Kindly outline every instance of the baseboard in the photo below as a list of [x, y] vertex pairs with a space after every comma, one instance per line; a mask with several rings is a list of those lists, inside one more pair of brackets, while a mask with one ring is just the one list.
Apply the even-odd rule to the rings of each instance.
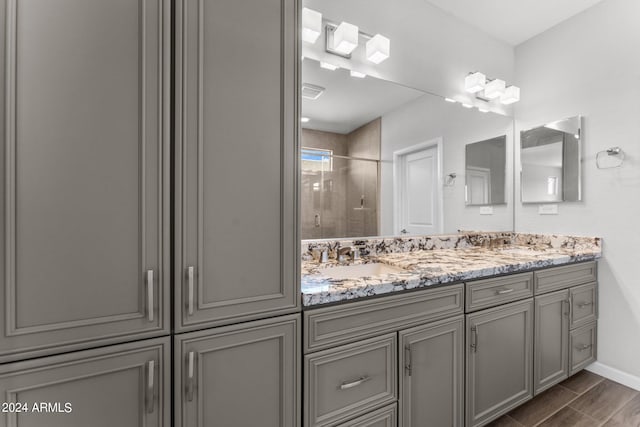
[[632, 375], [609, 366], [599, 362], [594, 362], [585, 369], [589, 371], [636, 390], [640, 391], [640, 377]]

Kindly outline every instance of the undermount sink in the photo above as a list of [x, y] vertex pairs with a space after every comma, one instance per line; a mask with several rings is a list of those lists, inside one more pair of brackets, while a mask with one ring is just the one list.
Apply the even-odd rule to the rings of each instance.
[[320, 274], [338, 280], [342, 280], [352, 278], [367, 277], [385, 275], [389, 274], [408, 273], [407, 270], [381, 263], [369, 263], [367, 264], [349, 265], [322, 269]]

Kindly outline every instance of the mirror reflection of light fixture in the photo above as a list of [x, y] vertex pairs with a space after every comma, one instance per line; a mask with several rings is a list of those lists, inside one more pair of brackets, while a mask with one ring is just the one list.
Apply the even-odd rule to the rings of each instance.
[[505, 89], [504, 93], [501, 97], [500, 102], [505, 105], [508, 105], [520, 101], [520, 88], [516, 86], [511, 85]]
[[350, 72], [350, 76], [356, 78], [361, 78], [361, 79], [366, 77], [367, 75], [367, 74], [360, 72], [352, 70]]
[[350, 55], [351, 53], [358, 45], [359, 30], [357, 26], [343, 21], [335, 30], [333, 36], [333, 42], [332, 49], [344, 55]]
[[488, 99], [494, 99], [500, 97], [505, 93], [506, 85], [505, 81], [500, 79], [493, 79], [486, 84], [484, 90], [484, 97]]
[[319, 37], [321, 33], [322, 27], [322, 14], [314, 10], [306, 8], [303, 8], [302, 13], [302, 37], [303, 41], [307, 42], [312, 44], [316, 42]]
[[368, 60], [376, 64], [379, 64], [385, 60], [390, 57], [390, 40], [387, 38], [379, 34], [375, 34], [366, 44], [366, 56]]
[[476, 93], [484, 89], [486, 84], [486, 77], [483, 73], [479, 72], [471, 73], [465, 78], [465, 90], [470, 93]]

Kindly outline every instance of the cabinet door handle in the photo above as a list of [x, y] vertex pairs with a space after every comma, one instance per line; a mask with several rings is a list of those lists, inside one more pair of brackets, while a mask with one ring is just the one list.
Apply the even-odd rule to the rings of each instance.
[[590, 344], [585, 344], [583, 345], [575, 348], [580, 352], [583, 352], [592, 347], [592, 345]]
[[569, 317], [572, 318], [573, 318], [573, 301], [571, 297], [570, 297], [568, 301], [569, 305]]
[[473, 350], [475, 352], [477, 352], [478, 348], [478, 328], [477, 326], [473, 326], [471, 327], [472, 335], [472, 342], [470, 346]]
[[408, 376], [412, 376], [412, 364], [411, 357], [412, 357], [410, 345], [406, 345], [405, 348], [405, 370]]
[[578, 304], [578, 308], [582, 309], [582, 308], [593, 305], [593, 302], [583, 302]]
[[370, 376], [362, 376], [356, 380], [351, 382], [342, 383], [339, 387], [340, 390], [343, 390], [355, 387], [360, 385], [370, 380]]
[[147, 301], [148, 321], [154, 321], [154, 275], [153, 270], [148, 270], [146, 274], [147, 294]]
[[190, 265], [187, 269], [187, 282], [188, 294], [187, 311], [189, 316], [192, 316], [194, 312], [194, 267]]
[[507, 288], [497, 291], [498, 296], [499, 295], [503, 295], [508, 294], [514, 291], [514, 289], [512, 288]]
[[570, 299], [566, 299], [568, 300], [563, 300], [563, 309], [566, 304], [566, 310], [568, 311], [564, 311], [564, 308], [563, 311], [565, 316], [569, 317], [570, 315]]
[[147, 362], [147, 384], [146, 403], [147, 413], [153, 413], [155, 409], [155, 377], [154, 379], [155, 371], [155, 362], [156, 361], [152, 360]]
[[192, 351], [188, 353], [187, 359], [188, 357], [187, 366], [187, 386], [186, 395], [187, 401], [192, 401], [194, 394], [194, 373], [195, 353]]

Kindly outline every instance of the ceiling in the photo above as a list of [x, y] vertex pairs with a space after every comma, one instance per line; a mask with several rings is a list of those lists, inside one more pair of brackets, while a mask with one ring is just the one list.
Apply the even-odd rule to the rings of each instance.
[[446, 12], [506, 43], [515, 46], [543, 32], [565, 20], [593, 6], [603, 0], [462, 0], [425, 0]]
[[322, 69], [317, 61], [305, 57], [302, 67], [303, 82], [326, 88], [325, 92], [316, 100], [302, 99], [302, 116], [310, 118], [310, 122], [303, 124], [303, 128], [346, 134], [375, 119], [390, 111], [394, 110], [407, 103], [422, 96], [432, 96], [420, 91], [379, 79], [370, 77], [360, 79], [351, 77], [348, 70], [340, 69], [333, 71]]

